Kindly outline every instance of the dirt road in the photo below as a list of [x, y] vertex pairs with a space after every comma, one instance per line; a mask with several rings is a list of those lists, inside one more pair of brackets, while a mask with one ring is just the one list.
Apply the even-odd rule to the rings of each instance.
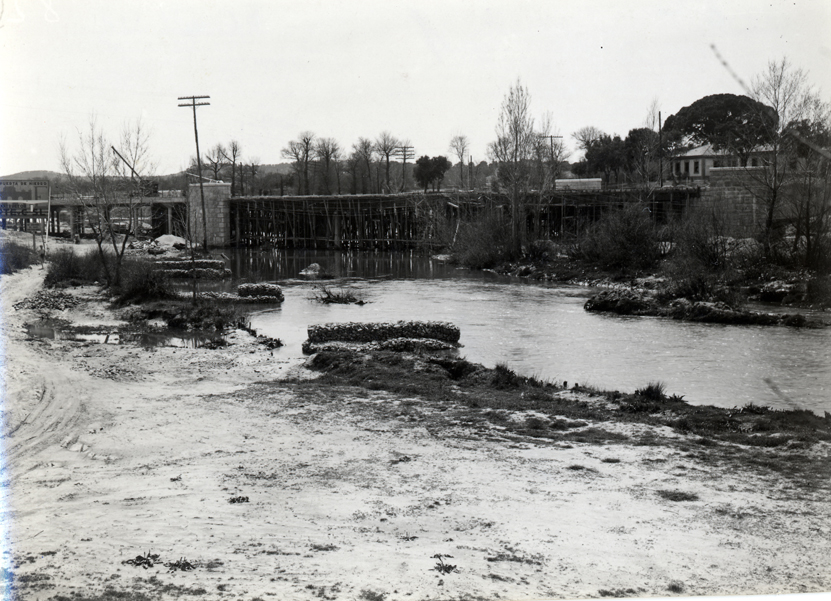
[[[5, 454], [3, 522], [11, 537], [3, 559], [5, 585], [26, 600], [78, 593], [78, 599], [99, 599], [105, 591], [131, 591], [136, 599], [198, 598], [203, 599], [523, 599], [622, 596], [717, 595], [831, 590], [831, 508], [824, 493], [795, 489], [787, 483], [750, 472], [726, 473], [715, 465], [692, 460], [671, 441], [679, 436], [664, 430], [654, 444], [550, 444], [489, 436], [460, 421], [446, 420], [440, 429], [429, 416], [447, 411], [423, 401], [356, 389], [305, 385], [310, 372], [259, 345], [244, 331], [231, 335], [231, 346], [214, 350], [160, 348], [29, 338], [23, 326], [38, 319], [37, 311], [13, 306], [38, 292], [43, 273], [37, 268], [0, 279], [3, 309]], [[72, 322], [117, 324], [116, 318], [90, 289], [80, 289], [81, 306], [52, 315]], [[149, 569], [123, 563], [147, 552], [160, 557]], [[162, 564], [184, 559], [196, 569], [171, 571]], [[829, 454], [827, 444], [809, 451]], [[618, 425], [621, 432], [646, 426]]]

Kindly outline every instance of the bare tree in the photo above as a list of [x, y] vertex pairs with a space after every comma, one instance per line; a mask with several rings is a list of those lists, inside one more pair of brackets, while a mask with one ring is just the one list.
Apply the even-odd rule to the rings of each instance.
[[533, 186], [542, 191], [554, 189], [556, 180], [561, 174], [563, 162], [568, 158], [569, 153], [566, 149], [562, 138], [554, 127], [551, 112], [545, 112], [535, 132], [536, 136], [534, 142], [534, 165], [535, 169]]
[[460, 180], [460, 187], [464, 189], [465, 156], [467, 155], [469, 147], [467, 136], [459, 134], [452, 138], [450, 144], [450, 151], [454, 153], [459, 160]]
[[489, 156], [498, 163], [498, 181], [507, 189], [511, 204], [513, 252], [517, 255], [521, 253], [522, 241], [521, 236], [524, 230], [520, 222], [524, 211], [522, 205], [529, 186], [530, 178], [529, 164], [533, 156], [536, 140], [534, 129], [534, 120], [530, 113], [530, 94], [518, 79], [503, 100], [496, 128], [497, 139], [489, 144]]
[[644, 120], [643, 126], [657, 132], [659, 127], [659, 115], [661, 107], [658, 98], [654, 96], [647, 109], [647, 113]]
[[385, 190], [388, 194], [392, 190], [390, 178], [390, 163], [391, 157], [397, 150], [402, 143], [387, 131], [383, 131], [375, 141], [375, 149], [379, 154], [381, 158], [385, 161]]
[[238, 141], [232, 140], [227, 147], [223, 149], [223, 155], [225, 162], [231, 166], [231, 195], [234, 196], [238, 193], [237, 184], [237, 163], [242, 155], [241, 147]]
[[320, 165], [320, 170], [322, 177], [323, 193], [327, 195], [331, 194], [330, 176], [332, 171], [332, 166], [335, 165], [340, 156], [340, 147], [337, 141], [332, 138], [319, 138], [315, 144], [314, 153], [316, 158]]
[[831, 107], [817, 98], [810, 106], [802, 119], [791, 126], [788, 144], [790, 148], [790, 160], [793, 165], [793, 181], [783, 191], [784, 206], [794, 228], [791, 256], [800, 259], [805, 267], [818, 270], [827, 268], [831, 250], [829, 232], [831, 224], [831, 154], [826, 149], [831, 148]]
[[65, 140], [60, 143], [60, 159], [62, 168], [67, 178], [67, 191], [80, 200], [86, 214], [87, 224], [93, 232], [108, 286], [117, 286], [121, 285], [121, 268], [129, 238], [136, 235], [140, 227], [143, 192], [143, 178], [150, 176], [155, 168], [149, 156], [149, 133], [140, 119], [129, 125], [124, 126], [116, 147], [108, 139], [93, 116], [85, 131], [78, 130], [78, 145], [74, 152], [68, 148]]
[[350, 153], [345, 162], [346, 173], [348, 173], [350, 181], [349, 186], [350, 194], [358, 194], [358, 189], [359, 175], [361, 172], [361, 156], [353, 149], [351, 153]]
[[294, 170], [298, 178], [298, 195], [306, 195], [310, 194], [310, 182], [309, 171], [310, 165], [314, 157], [315, 141], [315, 134], [308, 131], [299, 134], [298, 139], [289, 142], [288, 146], [282, 149], [281, 154], [284, 158], [291, 159]]
[[353, 146], [353, 152], [359, 165], [361, 165], [362, 193], [369, 193], [373, 192], [372, 185], [372, 164], [375, 154], [375, 148], [373, 142], [366, 138], [361, 137]]
[[768, 147], [764, 149], [765, 156], [760, 169], [746, 168], [750, 191], [763, 201], [766, 209], [763, 231], [765, 252], [770, 255], [773, 238], [774, 222], [781, 205], [783, 188], [793, 180], [795, 163], [793, 156], [795, 145], [791, 134], [799, 123], [808, 120], [824, 104], [808, 81], [807, 73], [801, 69], [793, 67], [786, 57], [778, 61], [770, 61], [764, 71], [752, 80], [750, 97], [774, 109], [778, 119], [768, 122]]
[[226, 166], [225, 160], [226, 154], [226, 148], [221, 144], [217, 144], [206, 152], [204, 159], [208, 166], [213, 176], [213, 180], [220, 180], [222, 171]]
[[260, 162], [259, 158], [254, 157], [249, 160], [248, 164], [241, 167], [241, 174], [247, 172], [249, 179], [249, 188], [252, 195], [257, 193], [258, 176], [260, 169]]
[[577, 142], [579, 148], [585, 152], [587, 152], [591, 145], [601, 139], [604, 134], [601, 130], [593, 126], [585, 126], [572, 134], [572, 138]]

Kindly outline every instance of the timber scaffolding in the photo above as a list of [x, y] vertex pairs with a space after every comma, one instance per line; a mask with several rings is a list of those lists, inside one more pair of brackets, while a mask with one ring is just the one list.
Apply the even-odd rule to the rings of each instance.
[[[230, 245], [240, 247], [303, 248], [309, 249], [398, 250], [421, 247], [428, 248], [446, 245], [453, 239], [461, 222], [487, 210], [494, 211], [507, 219], [510, 214], [510, 199], [502, 193], [458, 192], [310, 196], [255, 196], [233, 197], [229, 199]], [[524, 204], [527, 230], [539, 237], [555, 237], [577, 234], [609, 209], [640, 201], [656, 223], [664, 223], [673, 216], [681, 215], [700, 194], [700, 188], [668, 188], [592, 191], [555, 191], [541, 194], [534, 192], [527, 194]]]

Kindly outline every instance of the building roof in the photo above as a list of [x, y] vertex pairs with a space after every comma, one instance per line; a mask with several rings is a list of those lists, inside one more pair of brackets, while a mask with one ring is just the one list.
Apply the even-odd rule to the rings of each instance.
[[[715, 150], [711, 144], [707, 144], [690, 149], [674, 158], [676, 159], [685, 158], [717, 157], [732, 156], [738, 156], [734, 153], [730, 152], [727, 150]], [[761, 153], [770, 152], [772, 148], [768, 145], [767, 145], [754, 149], [751, 154], [759, 155]]]
[[711, 144], [706, 144], [704, 145], [693, 148], [678, 156], [678, 158], [687, 158], [713, 156], [722, 156], [730, 154], [724, 151], [716, 151]]

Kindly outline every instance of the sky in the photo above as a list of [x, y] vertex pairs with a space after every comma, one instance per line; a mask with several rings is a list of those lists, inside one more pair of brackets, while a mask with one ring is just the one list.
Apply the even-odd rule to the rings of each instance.
[[93, 116], [107, 135], [115, 140], [124, 126], [139, 119], [151, 130], [150, 148], [158, 175], [182, 171], [195, 153], [192, 112], [179, 106], [178, 96], [209, 95], [210, 105], [197, 109], [200, 149], [237, 140], [244, 158], [265, 164], [281, 162], [281, 150], [303, 130], [336, 139], [347, 152], [360, 136], [374, 139], [384, 130], [410, 142], [417, 155], [450, 155], [449, 144], [454, 135], [467, 135], [473, 161], [487, 159], [487, 144], [493, 140], [501, 103], [517, 80], [530, 92], [532, 112], [538, 120], [548, 113], [557, 132], [578, 158], [572, 133], [587, 124], [624, 137], [630, 129], [644, 126], [650, 105], [656, 101], [664, 119], [703, 96], [718, 93], [743, 93], [740, 85], [713, 53], [713, 44], [738, 76], [748, 82], [772, 61], [787, 57], [794, 66], [804, 69], [826, 100], [831, 100], [831, 1], [696, 0], [669, 2], [638, 0], [464, 0], [295, 0], [291, 2], [258, 0], [0, 0], [0, 175], [39, 169], [60, 171], [59, 145], [62, 138], [71, 146]]

